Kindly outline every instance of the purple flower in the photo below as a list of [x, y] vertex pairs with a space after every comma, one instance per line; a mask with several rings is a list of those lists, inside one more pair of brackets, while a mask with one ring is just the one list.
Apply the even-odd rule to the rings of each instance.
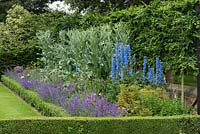
[[21, 79], [19, 80], [21, 85], [22, 86], [26, 89], [30, 90], [36, 88], [36, 86], [37, 82], [32, 80], [25, 79]]
[[16, 66], [15, 68], [14, 66], [14, 71], [18, 73], [21, 73], [23, 70], [23, 66]]

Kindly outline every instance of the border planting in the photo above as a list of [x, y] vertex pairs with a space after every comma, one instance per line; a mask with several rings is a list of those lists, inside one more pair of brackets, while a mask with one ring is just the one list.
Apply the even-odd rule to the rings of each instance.
[[42, 115], [47, 116], [51, 116], [62, 117], [67, 116], [67, 115], [62, 108], [57, 106], [43, 101], [35, 92], [24, 89], [21, 85], [14, 80], [11, 79], [3, 75], [2, 77], [1, 75], [1, 80], [4, 85], [5, 85], [15, 93], [23, 99], [29, 104], [32, 106], [42, 114]]

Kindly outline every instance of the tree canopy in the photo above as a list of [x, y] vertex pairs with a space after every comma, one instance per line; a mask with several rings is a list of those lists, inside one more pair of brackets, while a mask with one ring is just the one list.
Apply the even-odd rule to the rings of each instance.
[[124, 9], [130, 7], [132, 5], [138, 5], [144, 3], [148, 4], [148, 3], [153, 0], [141, 0], [143, 1], [139, 0], [92, 0], [94, 1], [88, 0], [65, 0], [66, 3], [70, 5], [72, 9], [78, 11], [76, 12], [93, 11], [102, 13], [106, 12], [113, 11], [120, 9]]

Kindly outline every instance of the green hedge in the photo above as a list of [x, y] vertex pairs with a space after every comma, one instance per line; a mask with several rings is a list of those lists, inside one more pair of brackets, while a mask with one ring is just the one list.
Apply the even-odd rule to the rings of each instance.
[[24, 89], [21, 85], [14, 80], [11, 79], [3, 75], [2, 77], [1, 75], [1, 80], [4, 85], [5, 85], [18, 95], [37, 110], [43, 115], [46, 116], [53, 116], [60, 117], [67, 116], [62, 108], [49, 103], [44, 102], [35, 92]]
[[83, 118], [79, 117], [79, 118], [74, 117], [62, 118], [47, 118], [33, 119], [11, 120], [0, 120], [0, 133], [25, 134], [48, 134], [46, 133], [53, 134], [184, 134], [198, 134], [200, 131], [200, 117], [193, 116], [189, 117], [144, 117], [146, 118], [138, 117], [131, 117], [127, 118], [127, 117], [116, 118], [112, 117], [104, 118]]

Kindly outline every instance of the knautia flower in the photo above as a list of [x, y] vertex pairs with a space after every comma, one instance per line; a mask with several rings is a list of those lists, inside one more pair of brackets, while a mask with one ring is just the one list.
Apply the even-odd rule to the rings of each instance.
[[14, 71], [18, 73], [21, 73], [23, 70], [23, 66], [16, 66], [15, 68], [14, 66]]
[[145, 80], [146, 79], [146, 75], [147, 63], [146, 56], [144, 56], [143, 61], [143, 71], [142, 80]]

